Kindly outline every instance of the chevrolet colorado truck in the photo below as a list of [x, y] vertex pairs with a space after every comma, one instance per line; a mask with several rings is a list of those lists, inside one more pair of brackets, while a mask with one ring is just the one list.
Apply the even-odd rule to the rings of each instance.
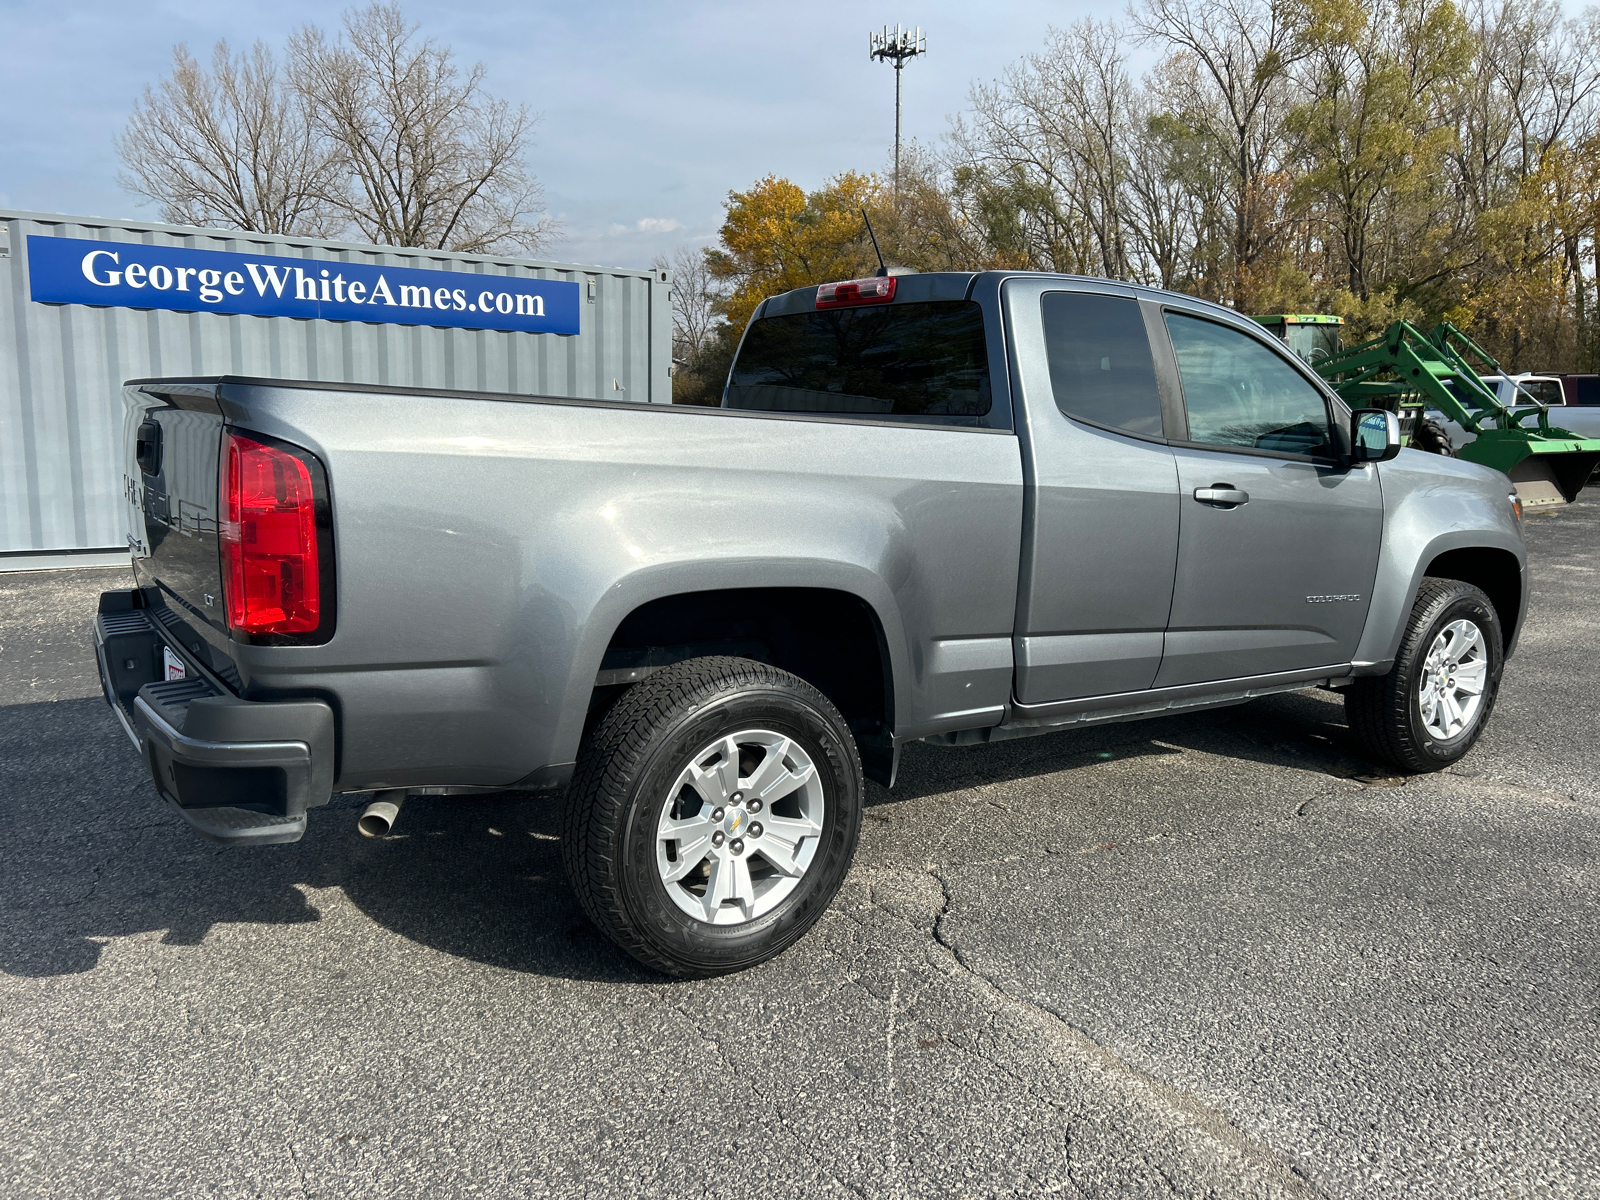
[[199, 834], [244, 846], [295, 841], [332, 793], [377, 792], [367, 820], [382, 830], [406, 794], [565, 789], [564, 856], [574, 887], [592, 921], [641, 962], [682, 977], [727, 972], [777, 955], [817, 921], [840, 885], [857, 843], [866, 778], [890, 787], [906, 741], [968, 744], [1231, 704], [1296, 688], [1340, 689], [1358, 749], [1405, 771], [1435, 771], [1461, 758], [1483, 731], [1528, 603], [1520, 510], [1503, 474], [1401, 447], [1392, 414], [1351, 410], [1266, 331], [1228, 310], [1190, 297], [1083, 277], [992, 272], [883, 275], [795, 290], [764, 301], [745, 332], [719, 409], [217, 377], [134, 381], [126, 386], [126, 483], [136, 587], [103, 595], [94, 631], [105, 694], [163, 796]]

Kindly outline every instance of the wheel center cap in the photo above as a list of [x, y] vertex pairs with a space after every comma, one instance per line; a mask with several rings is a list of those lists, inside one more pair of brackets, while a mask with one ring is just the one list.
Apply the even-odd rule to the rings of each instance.
[[736, 836], [743, 830], [748, 820], [748, 814], [741, 808], [729, 808], [725, 814], [722, 827], [729, 836]]

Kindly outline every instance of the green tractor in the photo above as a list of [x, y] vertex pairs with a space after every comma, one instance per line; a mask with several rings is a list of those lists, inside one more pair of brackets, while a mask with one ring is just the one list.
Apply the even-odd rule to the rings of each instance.
[[1340, 332], [1345, 320], [1339, 316], [1312, 314], [1278, 314], [1257, 316], [1253, 319], [1267, 328], [1287, 344], [1289, 349], [1310, 364], [1340, 352]]
[[1475, 361], [1487, 375], [1501, 374], [1499, 364], [1464, 333], [1446, 321], [1426, 335], [1406, 321], [1394, 322], [1382, 335], [1350, 348], [1339, 347], [1340, 317], [1324, 315], [1280, 314], [1255, 317], [1305, 360], [1354, 408], [1377, 407], [1396, 413], [1409, 445], [1436, 453], [1451, 454], [1450, 441], [1442, 424], [1427, 415], [1429, 409], [1456, 423], [1474, 438], [1455, 452], [1459, 457], [1503, 471], [1511, 478], [1525, 506], [1570, 504], [1600, 464], [1600, 439], [1584, 438], [1550, 424], [1548, 407], [1538, 403], [1508, 407], [1472, 365]]

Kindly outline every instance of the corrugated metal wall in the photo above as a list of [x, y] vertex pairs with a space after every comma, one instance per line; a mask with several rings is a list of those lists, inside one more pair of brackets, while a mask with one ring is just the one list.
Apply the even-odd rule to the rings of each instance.
[[[0, 571], [7, 557], [125, 545], [121, 499], [122, 382], [131, 378], [224, 374], [667, 403], [671, 402], [669, 281], [664, 274], [473, 255], [459, 255], [0, 210]], [[25, 240], [30, 234], [292, 256], [333, 261], [575, 281], [580, 285], [580, 333], [576, 336], [40, 303], [29, 300]]]

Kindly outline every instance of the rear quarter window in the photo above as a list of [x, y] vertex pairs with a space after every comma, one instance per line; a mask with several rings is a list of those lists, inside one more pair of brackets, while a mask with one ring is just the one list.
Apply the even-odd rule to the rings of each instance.
[[975, 418], [989, 414], [992, 398], [982, 311], [976, 302], [961, 300], [904, 303], [781, 315], [758, 320], [749, 328], [731, 373], [723, 407], [751, 410], [829, 414], [867, 418]]
[[1518, 396], [1516, 402], [1522, 404], [1530, 403], [1526, 396], [1531, 396], [1532, 402], [1550, 406], [1560, 406], [1565, 403], [1560, 382], [1559, 380], [1541, 379], [1521, 382], [1521, 391], [1523, 395]]
[[1041, 310], [1052, 387], [1057, 405], [1066, 414], [1094, 424], [1150, 437], [1161, 437], [1163, 430], [1159, 393], [1151, 349], [1141, 313], [1136, 300], [1093, 293], [1049, 292], [1042, 297]]

